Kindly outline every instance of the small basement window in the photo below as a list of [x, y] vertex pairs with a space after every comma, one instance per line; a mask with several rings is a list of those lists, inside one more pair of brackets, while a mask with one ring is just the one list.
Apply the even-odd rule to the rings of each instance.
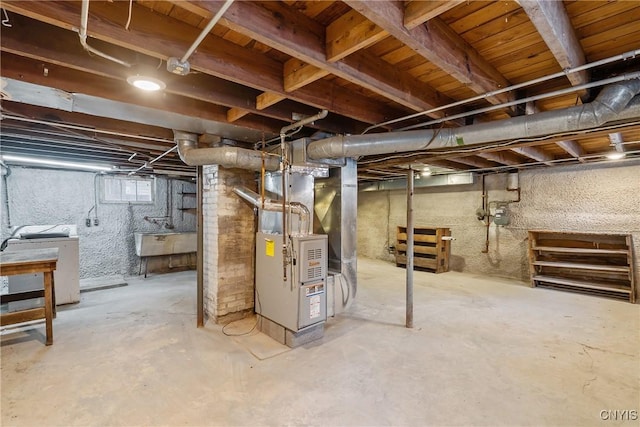
[[101, 181], [100, 192], [100, 198], [102, 203], [133, 203], [146, 204], [153, 203], [155, 199], [155, 178], [140, 178], [109, 176], [103, 176]]

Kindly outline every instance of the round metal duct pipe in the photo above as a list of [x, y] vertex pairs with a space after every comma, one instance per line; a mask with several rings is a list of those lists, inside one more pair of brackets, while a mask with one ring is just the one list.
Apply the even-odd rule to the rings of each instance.
[[501, 141], [521, 139], [596, 128], [608, 122], [620, 119], [640, 118], [640, 104], [633, 99], [640, 91], [640, 79], [634, 79], [614, 84], [604, 88], [592, 103], [559, 110], [549, 111], [492, 122], [438, 130], [421, 130], [347, 136], [341, 135], [312, 142], [307, 149], [308, 156], [313, 159], [353, 157], [445, 148], [450, 147], [461, 148], [467, 146]]
[[[178, 151], [180, 158], [185, 164], [193, 166], [208, 165], [218, 165], [229, 168], [237, 168], [249, 170], [260, 171], [262, 167], [263, 157], [263, 153], [259, 151], [244, 149], [239, 147], [225, 146], [210, 148], [197, 148], [198, 135], [188, 132], [174, 130], [174, 139], [178, 147]], [[271, 171], [275, 171], [279, 169], [279, 159], [271, 155], [264, 153], [264, 160], [265, 170]]]

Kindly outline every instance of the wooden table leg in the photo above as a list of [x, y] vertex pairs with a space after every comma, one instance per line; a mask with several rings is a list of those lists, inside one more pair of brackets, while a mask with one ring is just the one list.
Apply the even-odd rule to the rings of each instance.
[[46, 337], [46, 345], [53, 345], [53, 329], [52, 325], [53, 317], [53, 297], [52, 295], [53, 291], [52, 287], [53, 281], [53, 272], [49, 271], [44, 273], [44, 284], [45, 306]]
[[52, 291], [52, 304], [53, 318], [54, 320], [57, 316], [56, 293], [55, 295], [55, 273], [52, 273], [51, 279], [52, 287], [51, 285]]

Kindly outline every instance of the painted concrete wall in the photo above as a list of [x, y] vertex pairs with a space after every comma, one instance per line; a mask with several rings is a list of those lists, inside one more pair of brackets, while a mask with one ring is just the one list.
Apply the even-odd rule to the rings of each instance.
[[[528, 281], [529, 273], [527, 254], [527, 230], [538, 229], [551, 230], [632, 234], [635, 250], [636, 284], [639, 276], [640, 263], [640, 167], [637, 163], [622, 166], [600, 165], [558, 167], [520, 172], [521, 202], [510, 204], [511, 225], [499, 227], [491, 224], [489, 252], [483, 253], [486, 228], [475, 216], [476, 209], [482, 206], [480, 180], [472, 185], [445, 187], [418, 188], [415, 192], [414, 213], [416, 226], [450, 227], [456, 240], [452, 242], [450, 266], [451, 270], [513, 278]], [[358, 203], [358, 254], [362, 256], [393, 261], [394, 257], [386, 249], [395, 243], [396, 225], [406, 225], [406, 193], [402, 190], [395, 191], [360, 192]], [[518, 195], [507, 190], [507, 174], [486, 176], [489, 202], [514, 200]]]
[[[84, 279], [118, 275], [137, 274], [139, 259], [135, 254], [134, 232], [196, 231], [196, 214], [184, 213], [178, 210], [181, 205], [181, 198], [178, 193], [183, 191], [195, 193], [195, 183], [167, 179], [163, 177], [156, 178], [156, 198], [154, 204], [98, 203], [99, 226], [86, 227], [85, 222], [88, 212], [94, 204], [94, 173], [19, 167], [13, 166], [7, 180], [7, 189], [9, 197], [9, 212], [7, 208], [4, 187], [1, 192], [2, 225], [1, 234], [3, 239], [9, 235], [8, 220], [14, 226], [26, 224], [76, 224], [78, 229], [80, 252], [80, 278]], [[173, 230], [166, 230], [163, 220], [157, 224], [147, 221], [144, 217], [161, 217], [167, 215], [167, 188], [172, 188], [173, 200]], [[185, 199], [185, 204], [192, 203], [194, 207], [195, 199], [189, 201]]]

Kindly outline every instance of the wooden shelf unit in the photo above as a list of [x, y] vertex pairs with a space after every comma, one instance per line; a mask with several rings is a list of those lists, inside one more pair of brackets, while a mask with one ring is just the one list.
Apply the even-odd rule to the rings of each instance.
[[529, 259], [532, 287], [542, 287], [627, 300], [635, 304], [634, 263], [632, 237], [628, 234], [606, 234], [546, 231], [529, 231]]
[[[443, 236], [451, 236], [451, 232], [449, 228], [414, 227], [414, 267], [419, 268], [426, 269], [435, 273], [447, 272], [449, 269], [450, 247], [451, 241], [442, 239]], [[406, 227], [397, 226], [397, 240], [395, 248], [396, 265], [399, 267], [406, 267], [407, 259], [407, 231]]]

